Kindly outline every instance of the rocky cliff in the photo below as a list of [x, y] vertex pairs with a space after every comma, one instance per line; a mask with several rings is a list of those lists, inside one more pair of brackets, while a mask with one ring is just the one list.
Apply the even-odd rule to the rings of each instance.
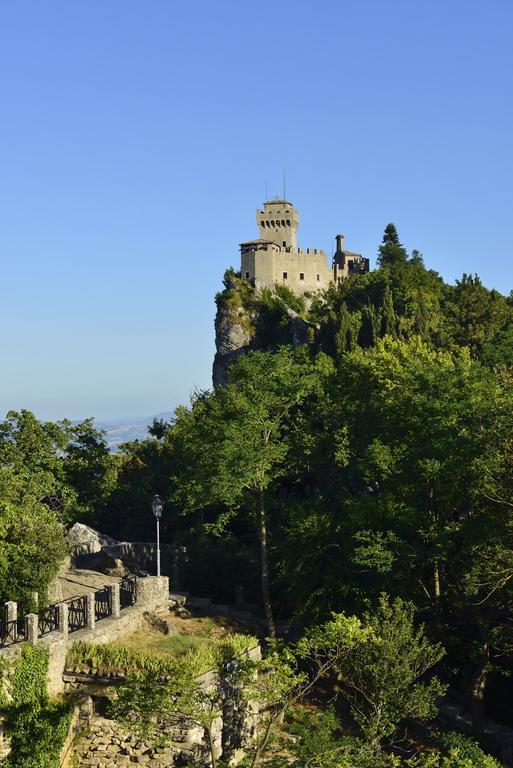
[[213, 365], [213, 383], [214, 388], [227, 383], [227, 368], [234, 358], [251, 350], [268, 350], [284, 344], [300, 345], [307, 342], [310, 325], [304, 318], [305, 301], [280, 285], [273, 290], [259, 285], [254, 286], [230, 270], [226, 274], [224, 280], [225, 289], [216, 296], [217, 311], [215, 321], [215, 334], [216, 352]]

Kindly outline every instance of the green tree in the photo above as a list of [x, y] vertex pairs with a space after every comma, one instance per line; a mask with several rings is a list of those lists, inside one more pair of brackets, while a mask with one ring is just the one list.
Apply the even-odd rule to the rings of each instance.
[[199, 395], [190, 411], [180, 411], [175, 427], [175, 439], [180, 441], [187, 469], [177, 479], [179, 500], [191, 511], [217, 504], [223, 506], [216, 522], [217, 529], [221, 531], [232, 517], [240, 513], [249, 514], [256, 522], [260, 552], [262, 595], [270, 637], [274, 637], [275, 632], [270, 590], [267, 519], [267, 500], [276, 482], [287, 470], [286, 462], [289, 451], [288, 426], [293, 412], [318, 383], [318, 373], [303, 359], [301, 363], [288, 349], [281, 349], [276, 354], [256, 352], [239, 358], [229, 367], [230, 384], [212, 394]]
[[87, 419], [73, 426], [69, 421], [60, 422], [66, 437], [66, 443], [62, 457], [64, 482], [76, 493], [76, 499], [73, 505], [72, 518], [77, 519], [81, 518], [95, 525], [116, 486], [119, 458], [110, 453], [104, 434], [95, 428], [93, 419]]
[[479, 358], [485, 345], [492, 339], [498, 335], [511, 319], [511, 309], [504, 296], [496, 291], [486, 289], [477, 275], [470, 275], [464, 274], [461, 280], [456, 281], [456, 286], [446, 286], [443, 306], [445, 318], [444, 329], [448, 344], [454, 346], [468, 347], [473, 358]]
[[379, 248], [378, 263], [380, 267], [395, 267], [406, 263], [408, 258], [406, 250], [400, 242], [396, 227], [392, 222], [386, 226], [384, 233], [383, 241]]
[[258, 766], [268, 749], [277, 726], [291, 708], [310, 694], [320, 682], [332, 673], [354, 647], [366, 641], [367, 633], [356, 617], [347, 617], [342, 614], [332, 614], [331, 619], [323, 624], [308, 629], [297, 643], [288, 645], [274, 641], [261, 661], [246, 660], [240, 664], [241, 681], [244, 685], [243, 691], [246, 698], [258, 702], [261, 714], [259, 732], [249, 760], [250, 768]]
[[130, 673], [117, 689], [109, 705], [110, 714], [142, 738], [147, 738], [159, 743], [164, 743], [172, 738], [172, 727], [185, 723], [203, 728], [206, 734], [212, 766], [217, 768], [218, 756], [214, 734], [214, 724], [221, 718], [224, 696], [224, 687], [235, 682], [233, 672], [228, 672], [225, 664], [220, 665], [216, 672], [219, 678], [218, 682], [208, 683], [196, 676], [182, 664], [177, 662], [173, 673], [164, 677], [157, 671], [147, 670]]
[[377, 611], [364, 614], [362, 626], [367, 631], [362, 642], [356, 644], [341, 661], [339, 669], [340, 679], [344, 693], [349, 701], [354, 719], [360, 727], [367, 759], [371, 760], [380, 754], [383, 743], [392, 739], [399, 724], [407, 719], [431, 719], [437, 712], [435, 701], [445, 689], [434, 676], [427, 682], [423, 682], [424, 675], [436, 665], [444, 654], [442, 647], [429, 641], [422, 627], [414, 629], [414, 606], [398, 598], [392, 602], [382, 595]]
[[381, 336], [389, 335], [395, 338], [397, 334], [396, 330], [397, 324], [393, 301], [392, 293], [388, 285], [384, 291], [382, 311], [381, 314]]

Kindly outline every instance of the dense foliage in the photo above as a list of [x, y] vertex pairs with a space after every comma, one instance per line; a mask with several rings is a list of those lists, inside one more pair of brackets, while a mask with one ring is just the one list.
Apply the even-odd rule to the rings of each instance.
[[11, 751], [6, 764], [12, 768], [60, 768], [60, 753], [67, 737], [72, 715], [72, 707], [67, 703], [49, 698], [47, 692], [48, 650], [25, 644], [22, 648], [21, 656], [9, 681], [9, 694], [7, 700], [2, 701], [2, 713], [11, 742]]
[[22, 611], [32, 608], [32, 592], [39, 592], [40, 602], [44, 602], [47, 586], [55, 575], [67, 551], [65, 526], [79, 518], [86, 520], [95, 518], [106, 501], [115, 478], [115, 461], [109, 454], [104, 438], [94, 427], [91, 419], [75, 426], [67, 421], [55, 423], [38, 421], [29, 411], [15, 412], [11, 410], [0, 424], [0, 601], [17, 600]]

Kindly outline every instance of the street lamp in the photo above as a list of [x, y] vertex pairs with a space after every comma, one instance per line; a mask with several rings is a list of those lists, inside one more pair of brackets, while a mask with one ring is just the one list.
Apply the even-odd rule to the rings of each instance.
[[163, 507], [163, 503], [160, 499], [159, 495], [155, 494], [152, 500], [151, 504], [153, 513], [156, 519], [157, 547], [157, 576], [160, 577], [160, 536], [159, 525], [162, 514]]

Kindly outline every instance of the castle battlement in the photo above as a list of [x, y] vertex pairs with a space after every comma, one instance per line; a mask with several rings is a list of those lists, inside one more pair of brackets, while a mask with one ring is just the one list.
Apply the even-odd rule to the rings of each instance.
[[300, 219], [298, 210], [287, 200], [278, 198], [264, 202], [264, 209], [256, 209], [256, 222], [259, 229], [259, 238], [241, 243], [241, 277], [271, 287], [278, 283], [286, 285], [296, 294], [300, 294], [326, 288], [329, 284], [338, 282], [349, 275], [367, 272], [369, 268], [369, 260], [356, 253], [345, 250], [344, 235], [337, 235], [337, 249], [334, 255], [332, 265], [328, 264], [328, 256], [322, 249], [297, 247], [297, 229]]

